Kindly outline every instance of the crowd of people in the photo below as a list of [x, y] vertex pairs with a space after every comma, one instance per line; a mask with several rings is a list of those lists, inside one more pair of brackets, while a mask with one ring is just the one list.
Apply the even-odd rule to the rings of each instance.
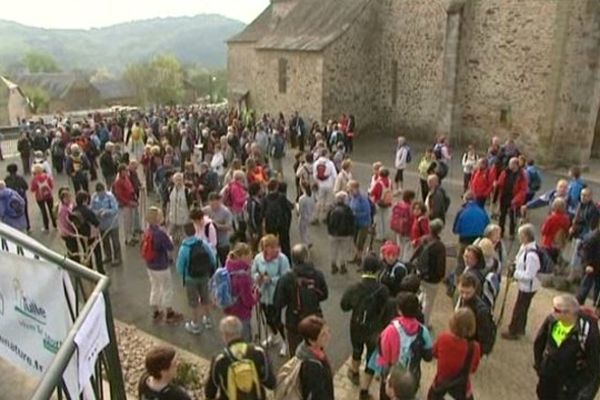
[[[525, 335], [530, 305], [540, 286], [539, 275], [565, 270], [582, 280], [576, 297], [568, 294], [554, 297], [553, 310], [539, 330], [534, 345], [535, 369], [539, 377], [537, 392], [539, 399], [593, 399], [600, 383], [600, 340], [596, 316], [583, 305], [593, 287], [593, 306], [597, 306], [600, 290], [600, 213], [576, 166], [570, 170], [570, 180], [558, 180], [556, 189], [541, 194], [542, 176], [534, 161], [521, 154], [512, 138], [503, 143], [495, 136], [488, 150], [480, 154], [471, 145], [462, 157], [464, 194], [451, 230], [458, 240], [456, 270], [447, 269], [447, 246], [442, 240], [451, 200], [444, 184], [450, 170], [451, 151], [446, 137], [440, 137], [417, 161], [407, 139], [399, 136], [391, 169], [380, 161], [374, 162], [370, 182], [360, 182], [353, 175], [352, 153], [356, 122], [352, 114], [324, 124], [307, 124], [300, 115], [256, 118], [254, 113], [192, 107], [173, 107], [108, 115], [93, 114], [78, 122], [63, 118], [24, 124], [18, 144], [22, 173], [16, 163], [8, 164], [6, 180], [0, 181], [0, 220], [16, 229], [31, 232], [29, 200], [37, 202], [45, 232], [55, 228], [64, 242], [68, 257], [102, 273], [124, 263], [122, 245], [138, 247], [148, 271], [150, 315], [154, 323], [165, 323], [197, 335], [213, 328], [213, 317], [225, 314], [218, 327], [226, 349], [214, 357], [204, 390], [208, 399], [264, 398], [266, 390], [274, 390], [276, 399], [334, 400], [333, 372], [326, 351], [331, 336], [321, 304], [330, 296], [322, 260], [314, 260], [311, 231], [323, 224], [329, 238], [330, 275], [360, 272], [360, 280], [345, 289], [339, 309], [351, 313], [349, 325], [353, 358], [346, 376], [359, 390], [359, 399], [370, 399], [370, 385], [379, 376], [381, 399], [413, 400], [418, 390], [430, 399], [473, 399], [476, 391], [470, 380], [483, 356], [492, 357], [500, 320], [495, 318], [502, 281], [517, 281], [518, 293], [508, 329], [500, 334], [505, 340], [517, 340]], [[146, 355], [147, 374], [140, 380], [139, 391], [141, 399], [189, 399], [185, 391], [171, 384], [176, 372], [176, 351], [162, 346]], [[443, 283], [456, 306], [445, 330], [434, 336], [432, 316], [440, 287]], [[525, 221], [530, 210], [550, 207], [540, 231]], [[185, 288], [189, 317], [173, 307], [173, 292]], [[434, 382], [421, 382], [421, 363], [437, 360]], [[266, 349], [274, 347], [287, 361], [276, 374]], [[405, 185], [405, 172], [414, 163], [420, 182], [415, 191]], [[292, 245], [289, 233], [296, 215], [300, 242]], [[285, 171], [284, 160], [291, 147], [294, 152], [293, 170]], [[65, 173], [71, 185], [58, 187], [54, 178]], [[182, 281], [174, 284], [170, 275], [173, 264]], [[511, 250], [514, 241], [520, 244], [515, 256]], [[295, 193], [288, 194], [288, 181], [293, 183]]]

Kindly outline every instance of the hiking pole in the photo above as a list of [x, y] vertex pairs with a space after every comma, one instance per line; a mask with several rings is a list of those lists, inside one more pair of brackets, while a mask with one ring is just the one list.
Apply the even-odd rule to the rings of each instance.
[[512, 279], [512, 274], [507, 274], [505, 286], [504, 295], [501, 306], [500, 313], [496, 322], [496, 326], [499, 327], [502, 321], [504, 314], [509, 292]]

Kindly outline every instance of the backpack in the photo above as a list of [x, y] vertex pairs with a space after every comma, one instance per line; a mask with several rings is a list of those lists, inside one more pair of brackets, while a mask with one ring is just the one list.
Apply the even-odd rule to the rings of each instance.
[[301, 320], [307, 316], [315, 314], [321, 315], [322, 313], [320, 306], [320, 298], [323, 294], [317, 286], [315, 279], [300, 276], [295, 273], [293, 273], [295, 277], [295, 306], [292, 312], [295, 315]]
[[436, 143], [433, 148], [433, 153], [436, 159], [437, 160], [441, 160], [443, 157], [443, 145], [440, 143]]
[[39, 183], [37, 192], [43, 200], [49, 199], [52, 198], [52, 190], [51, 190], [48, 177], [46, 177], [46, 179]]
[[[381, 198], [378, 203], [378, 206], [382, 208], [388, 208], [392, 205], [393, 201], [393, 192], [391, 188], [392, 187], [383, 187]], [[383, 182], [381, 185], [383, 186]]]
[[541, 189], [542, 183], [541, 177], [539, 172], [535, 169], [532, 169], [528, 171], [529, 184], [529, 189], [534, 192], [536, 192]]
[[227, 381], [226, 385], [227, 389], [226, 393], [229, 400], [254, 400], [261, 399], [261, 385], [257, 369], [255, 364], [250, 358], [246, 358], [249, 346], [246, 342], [231, 346], [235, 348], [233, 352], [230, 348], [225, 348], [225, 353], [231, 362], [227, 370]]
[[208, 245], [200, 241], [195, 243], [190, 247], [189, 262], [187, 269], [187, 277], [194, 279], [207, 277], [211, 275], [215, 268], [215, 266], [209, 253]]
[[10, 218], [18, 218], [22, 217], [25, 213], [25, 202], [23, 198], [15, 191], [11, 190], [7, 199], [5, 211], [6, 216]]
[[441, 161], [436, 161], [435, 164], [435, 174], [438, 175], [439, 179], [442, 180], [448, 175], [449, 169], [448, 165], [445, 162]]
[[242, 271], [234, 272], [230, 272], [224, 267], [219, 267], [216, 271], [210, 281], [210, 291], [213, 301], [219, 308], [224, 309], [233, 306], [237, 301], [237, 297], [233, 294], [232, 285], [232, 276], [243, 273]]
[[325, 162], [322, 162], [316, 165], [316, 178], [321, 181], [326, 181], [329, 177], [329, 175], [327, 175], [327, 166]]
[[423, 326], [419, 323], [419, 329], [416, 334], [411, 336], [407, 334], [401, 324], [397, 320], [393, 320], [392, 323], [398, 334], [400, 339], [400, 354], [396, 365], [400, 365], [411, 372], [416, 382], [420, 382], [421, 372], [420, 364], [425, 350], [425, 342], [423, 336]]
[[302, 398], [300, 379], [300, 373], [302, 365], [302, 361], [298, 357], [294, 356], [281, 367], [277, 376], [277, 383], [274, 395], [274, 400], [301, 400]]
[[535, 248], [531, 250], [526, 250], [524, 256], [524, 262], [526, 262], [526, 257], [529, 252], [533, 252], [538, 255], [540, 263], [540, 268], [538, 273], [546, 274], [551, 273], [553, 269], [554, 263], [548, 252], [536, 244]]
[[271, 157], [278, 159], [282, 159], [285, 155], [284, 146], [284, 142], [282, 138], [278, 135], [275, 135], [274, 139], [273, 140], [273, 145], [271, 149]]
[[156, 258], [157, 254], [154, 248], [153, 238], [153, 234], [150, 229], [145, 231], [141, 244], [141, 255], [144, 260], [148, 263], [153, 262]]
[[385, 286], [381, 284], [377, 289], [367, 296], [360, 300], [355, 309], [352, 318], [352, 322], [357, 326], [365, 330], [369, 328], [376, 328], [386, 308], [375, 302], [375, 299], [378, 294]]
[[392, 215], [390, 223], [390, 228], [396, 233], [402, 236], [409, 236], [411, 231], [412, 223], [410, 216], [410, 208], [401, 202], [399, 202], [392, 208]]

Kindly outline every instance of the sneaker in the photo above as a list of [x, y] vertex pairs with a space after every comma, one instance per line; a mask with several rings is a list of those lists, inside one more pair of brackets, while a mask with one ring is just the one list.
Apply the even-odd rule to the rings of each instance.
[[288, 353], [288, 348], [287, 343], [283, 342], [280, 349], [279, 354], [280, 357], [287, 357]]
[[212, 321], [210, 317], [205, 315], [202, 319], [202, 323], [207, 330], [212, 329]]
[[200, 324], [196, 324], [192, 321], [189, 321], [185, 323], [185, 330], [190, 333], [196, 335], [202, 333], [202, 327]]
[[353, 385], [358, 386], [360, 383], [360, 374], [361, 373], [352, 371], [352, 369], [348, 368], [347, 371], [347, 376], [350, 381]]

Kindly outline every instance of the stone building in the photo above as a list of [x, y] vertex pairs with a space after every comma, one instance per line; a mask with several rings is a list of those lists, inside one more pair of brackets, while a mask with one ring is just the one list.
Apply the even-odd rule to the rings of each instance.
[[354, 114], [361, 132], [391, 134], [402, 133], [409, 137], [433, 139], [436, 135], [447, 134], [453, 143], [475, 142], [481, 147], [494, 135], [518, 135], [518, 142], [543, 162], [586, 163], [590, 157], [600, 155], [600, 0], [271, 0], [271, 4], [243, 31], [228, 41], [228, 84], [230, 101], [264, 112], [289, 114], [297, 109], [307, 118], [321, 121], [337, 117], [343, 112]]
[[28, 99], [17, 84], [11, 81], [4, 76], [0, 76], [0, 126], [14, 126], [18, 125], [20, 120], [24, 118], [28, 118], [30, 114], [29, 109]]

